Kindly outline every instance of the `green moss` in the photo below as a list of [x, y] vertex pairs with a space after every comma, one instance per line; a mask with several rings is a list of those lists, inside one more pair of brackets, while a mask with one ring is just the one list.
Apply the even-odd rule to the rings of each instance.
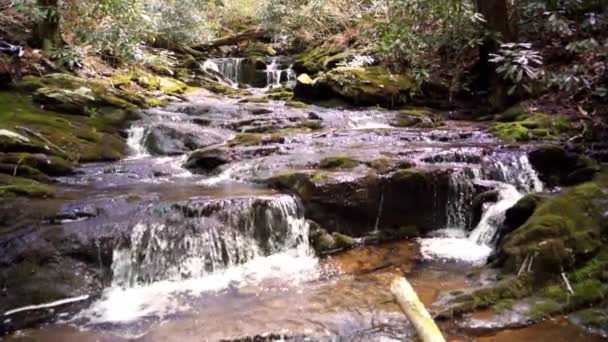
[[251, 42], [247, 47], [244, 53], [248, 56], [262, 56], [266, 57], [271, 56], [275, 56], [277, 53], [274, 48], [270, 45], [259, 42]]
[[297, 125], [298, 128], [306, 128], [314, 131], [315, 130], [319, 130], [323, 128], [323, 126], [321, 122], [316, 120], [305, 120]]
[[525, 111], [521, 105], [522, 104], [518, 104], [516, 105], [511, 107], [504, 112], [500, 114], [496, 115], [496, 116], [495, 120], [499, 122], [513, 122], [518, 120], [524, 116], [525, 116]]
[[322, 159], [319, 163], [319, 168], [324, 169], [348, 169], [356, 167], [362, 163], [348, 156], [335, 156], [333, 157], [327, 157]]
[[[567, 117], [556, 115], [550, 115], [539, 113], [529, 115], [525, 114], [521, 114], [521, 107], [514, 108], [516, 109], [511, 109], [512, 113], [506, 117], [515, 120], [508, 122], [502, 122], [494, 124], [489, 130], [501, 139], [513, 142], [524, 142], [532, 140], [555, 140], [571, 133], [573, 129], [573, 124]], [[498, 120], [507, 121], [504, 117]]]
[[19, 177], [15, 177], [8, 175], [0, 174], [0, 197], [12, 197], [16, 196], [37, 197], [50, 197], [54, 196], [55, 188], [49, 185], [40, 183], [33, 180]]
[[43, 153], [69, 160], [79, 161], [83, 155], [87, 161], [115, 160], [121, 158], [126, 148], [124, 140], [119, 134], [120, 126], [124, 125], [128, 116], [126, 112], [117, 112], [100, 110], [92, 117], [68, 115], [42, 110], [33, 104], [30, 98], [9, 93], [0, 92], [0, 110], [3, 114], [0, 118], [0, 129], [6, 129], [12, 131], [19, 127], [24, 127], [37, 134], [24, 133], [30, 139], [29, 143], [7, 149], [5, 144], [3, 151], [14, 152], [28, 152]]
[[286, 106], [294, 108], [298, 108], [301, 109], [309, 107], [309, 105], [303, 102], [291, 100], [286, 102]]
[[384, 173], [390, 171], [391, 167], [391, 160], [390, 160], [386, 158], [380, 158], [374, 160], [369, 163], [369, 166], [375, 170], [381, 173]]
[[392, 124], [397, 127], [407, 127], [430, 128], [434, 128], [442, 125], [442, 120], [427, 109], [403, 109], [399, 111], [396, 115], [395, 121]]
[[268, 103], [269, 101], [269, 99], [265, 97], [248, 97], [250, 98], [246, 98], [239, 101], [241, 103]]
[[519, 267], [525, 258], [534, 256], [534, 269], [539, 278], [543, 279], [543, 274], [552, 273], [573, 267], [577, 263], [597, 251], [601, 244], [600, 234], [603, 221], [602, 217], [603, 211], [600, 204], [606, 197], [600, 187], [593, 183], [586, 183], [567, 190], [541, 204], [526, 223], [507, 237], [501, 249], [501, 254], [505, 259], [506, 269], [515, 272]]
[[356, 240], [353, 238], [347, 235], [335, 232], [331, 234], [335, 241], [335, 246], [342, 249], [351, 248], [356, 245]]
[[550, 317], [561, 312], [562, 306], [558, 303], [554, 301], [548, 300], [544, 300], [534, 304], [530, 310], [530, 316], [533, 320], [537, 320], [545, 318]]
[[245, 146], [256, 145], [261, 144], [263, 140], [263, 136], [259, 134], [249, 133], [240, 133], [233, 139], [229, 142], [232, 146], [239, 145]]
[[333, 63], [327, 63], [327, 60], [335, 60], [337, 55], [341, 54], [343, 49], [341, 47], [333, 46], [320, 46], [305, 52], [297, 57], [294, 64], [294, 70], [300, 73], [306, 73], [313, 75], [325, 70], [326, 67], [330, 67]]
[[284, 91], [280, 92], [276, 92], [272, 93], [266, 95], [266, 97], [272, 100], [284, 100], [284, 101], [292, 99], [293, 95], [293, 92], [291, 91]]
[[458, 315], [476, 310], [490, 307], [507, 300], [514, 300], [526, 297], [533, 293], [534, 288], [530, 279], [526, 276], [521, 276], [508, 279], [501, 282], [494, 287], [477, 290], [472, 293], [456, 297], [453, 301], [454, 305], [439, 314], [437, 317], [441, 319], [446, 319]]

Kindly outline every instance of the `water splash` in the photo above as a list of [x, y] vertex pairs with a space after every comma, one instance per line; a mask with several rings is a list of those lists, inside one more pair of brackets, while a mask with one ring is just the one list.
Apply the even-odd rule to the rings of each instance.
[[[499, 230], [504, 222], [506, 211], [514, 205], [528, 192], [543, 190], [543, 185], [535, 171], [532, 167], [526, 155], [512, 154], [493, 154], [483, 158], [481, 168], [465, 168], [452, 174], [451, 181], [450, 197], [447, 209], [447, 228], [434, 233], [433, 237], [419, 239], [423, 259], [441, 259], [456, 260], [476, 264], [483, 264], [491, 253]], [[482, 180], [491, 181], [498, 192], [498, 200], [485, 208], [480, 221], [473, 231], [468, 235], [465, 229], [467, 225], [467, 216], [475, 191], [474, 185]]]
[[480, 221], [469, 237], [470, 240], [480, 245], [486, 245], [491, 246], [494, 242], [499, 228], [503, 223], [505, 219], [505, 214], [507, 210], [517, 203], [524, 195], [517, 190], [515, 186], [508, 184], [502, 184], [498, 190], [498, 201], [489, 206], [484, 212]]
[[131, 152], [130, 159], [138, 159], [149, 156], [149, 154], [144, 144], [146, 129], [141, 126], [134, 126], [129, 127], [128, 132], [127, 145]]

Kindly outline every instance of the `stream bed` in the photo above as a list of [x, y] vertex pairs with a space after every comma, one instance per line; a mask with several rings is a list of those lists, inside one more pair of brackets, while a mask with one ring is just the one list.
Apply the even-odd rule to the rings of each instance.
[[[439, 311], [452, 291], [480, 286], [467, 275], [492, 254], [506, 210], [527, 192], [544, 190], [526, 156], [527, 147], [505, 147], [478, 124], [449, 121], [441, 128], [401, 128], [394, 125], [398, 112], [374, 108], [334, 109], [312, 106], [297, 108], [280, 101], [247, 101], [247, 97], [228, 98], [201, 91], [166, 107], [143, 111], [129, 131], [130, 158], [117, 162], [84, 165], [78, 175], [58, 179], [63, 189], [57, 199], [5, 204], [2, 210], [15, 227], [36, 227], [17, 231], [0, 242], [16, 254], [57, 243], [60, 256], [52, 269], [78, 274], [76, 289], [69, 297], [82, 299], [77, 306], [18, 309], [35, 303], [21, 302], [3, 321], [7, 325], [35, 312], [44, 311], [53, 318], [39, 328], [20, 330], [4, 339], [8, 341], [216, 341], [268, 335], [296, 340], [342, 340], [369, 341], [416, 340], [414, 331], [390, 296], [389, 285], [395, 276], [406, 275], [427, 307]], [[562, 319], [518, 330], [491, 332], [464, 328], [454, 322], [441, 323], [446, 335], [463, 340], [500, 341], [600, 341]], [[323, 258], [316, 257], [309, 239], [312, 224], [310, 218], [331, 231], [340, 231], [361, 238], [376, 231], [411, 224], [417, 226], [423, 237], [360, 247]], [[269, 179], [294, 174], [315, 174], [317, 180], [310, 196], [270, 186]], [[222, 160], [210, 170], [186, 169], [191, 151], [216, 148], [215, 160]], [[408, 185], [413, 192], [402, 191], [399, 173], [405, 160], [411, 169], [423, 169], [431, 175]], [[216, 68], [234, 82], [241, 80], [239, 61], [224, 61]], [[497, 200], [480, 208], [476, 218], [471, 214], [475, 195], [494, 190]], [[357, 162], [353, 167], [318, 170], [325, 159], [346, 157]], [[267, 70], [267, 85], [293, 79], [289, 71]], [[251, 99], [263, 92], [253, 89]]]

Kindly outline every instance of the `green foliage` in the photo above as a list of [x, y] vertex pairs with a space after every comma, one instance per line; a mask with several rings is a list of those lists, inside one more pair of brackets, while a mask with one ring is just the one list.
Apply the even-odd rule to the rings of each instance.
[[55, 60], [60, 65], [69, 69], [81, 68], [83, 65], [83, 55], [82, 51], [78, 48], [68, 46], [64, 46], [66, 47], [57, 48], [50, 51], [50, 55], [51, 59]]
[[543, 65], [542, 57], [538, 51], [532, 49], [531, 44], [525, 43], [510, 43], [506, 44], [502, 44], [499, 50], [496, 54], [491, 54], [492, 58], [490, 61], [497, 64], [497, 72], [505, 80], [509, 81], [513, 84], [508, 91], [508, 95], [513, 95], [518, 89], [522, 88], [529, 93], [532, 93], [531, 83], [540, 80], [543, 75], [543, 71], [539, 67]]

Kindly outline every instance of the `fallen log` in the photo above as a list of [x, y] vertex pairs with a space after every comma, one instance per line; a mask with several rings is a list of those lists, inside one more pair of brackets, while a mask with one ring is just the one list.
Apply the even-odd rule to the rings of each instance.
[[192, 47], [195, 50], [203, 52], [211, 49], [220, 47], [225, 46], [236, 45], [244, 41], [251, 40], [259, 40], [263, 38], [268, 34], [267, 30], [259, 28], [249, 30], [233, 35], [217, 39], [210, 42]]
[[446, 342], [440, 330], [420, 300], [412, 287], [406, 279], [402, 277], [398, 278], [394, 279], [391, 285], [391, 292], [404, 313], [416, 330], [418, 335], [423, 342]]

